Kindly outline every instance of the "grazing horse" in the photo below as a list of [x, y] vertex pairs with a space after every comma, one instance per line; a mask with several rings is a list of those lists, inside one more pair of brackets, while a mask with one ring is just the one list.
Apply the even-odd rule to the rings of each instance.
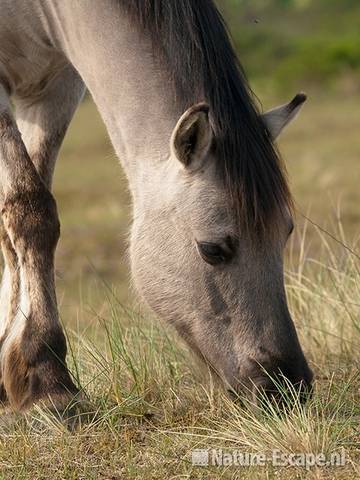
[[258, 111], [218, 10], [211, 0], [0, 0], [0, 186], [2, 226], [1, 245], [5, 262], [0, 299], [1, 379], [0, 395], [2, 403], [23, 412], [37, 402], [52, 402], [61, 409], [78, 392], [66, 367], [66, 340], [59, 322], [54, 281], [54, 254], [60, 231], [55, 200], [50, 192], [56, 157], [67, 128], [87, 86], [93, 96], [126, 173], [133, 198], [133, 220], [130, 251], [132, 278], [141, 297], [158, 316], [171, 323], [196, 353], [209, 364], [228, 388], [239, 392], [256, 388], [272, 391], [275, 386], [263, 370], [275, 375], [281, 373], [302, 390], [310, 387], [312, 375], [302, 351], [287, 305], [283, 277], [283, 250], [292, 228], [291, 199], [282, 164], [272, 142], [301, 107], [306, 97], [300, 93], [288, 104], [261, 115]]

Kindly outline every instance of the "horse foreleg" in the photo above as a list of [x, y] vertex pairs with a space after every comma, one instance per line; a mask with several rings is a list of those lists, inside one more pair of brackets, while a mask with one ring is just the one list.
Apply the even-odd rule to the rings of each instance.
[[[27, 107], [19, 102], [17, 113], [20, 127], [23, 120], [25, 126], [22, 130], [24, 145], [15, 121], [8, 107], [0, 104], [0, 157], [1, 185], [3, 192], [3, 203], [2, 216], [4, 231], [2, 245], [6, 264], [0, 300], [3, 304], [1, 359], [2, 393], [3, 400], [7, 397], [12, 407], [23, 411], [37, 401], [48, 400], [58, 408], [64, 408], [77, 392], [66, 367], [66, 342], [59, 320], [56, 300], [54, 276], [54, 254], [60, 230], [55, 201], [49, 190], [55, 159], [66, 129], [83, 91], [82, 83], [73, 71], [68, 70], [54, 84], [42, 101]], [[65, 96], [67, 103], [59, 98], [63, 90], [71, 88], [74, 94]], [[57, 93], [54, 100], [62, 104], [52, 104], [52, 98]]]

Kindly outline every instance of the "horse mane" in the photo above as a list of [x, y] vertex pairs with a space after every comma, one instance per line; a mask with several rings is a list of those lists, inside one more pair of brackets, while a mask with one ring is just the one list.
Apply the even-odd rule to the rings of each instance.
[[216, 159], [218, 172], [229, 193], [232, 207], [238, 216], [240, 222], [251, 231], [268, 231], [287, 207], [291, 211], [292, 201], [287, 182], [285, 169], [262, 120], [246, 77], [233, 49], [223, 18], [212, 0], [118, 0], [134, 22], [147, 31], [152, 40], [153, 50], [165, 65], [172, 80], [176, 100], [183, 111], [193, 104], [204, 100], [210, 105], [210, 119], [215, 136]]

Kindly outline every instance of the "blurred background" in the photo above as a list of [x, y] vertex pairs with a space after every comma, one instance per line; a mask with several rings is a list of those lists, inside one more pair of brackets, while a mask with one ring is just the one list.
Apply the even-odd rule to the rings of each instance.
[[[292, 242], [295, 249], [304, 227], [304, 214], [320, 226], [354, 246], [360, 229], [360, 193], [359, 182], [360, 158], [360, 2], [356, 0], [218, 0], [218, 5], [227, 20], [239, 57], [252, 87], [264, 110], [288, 101], [299, 91], [305, 91], [309, 98], [299, 117], [284, 133], [278, 143], [288, 169], [291, 187], [297, 206], [296, 231]], [[120, 302], [128, 303], [131, 299], [126, 250], [130, 219], [130, 199], [125, 178], [92, 100], [87, 96], [72, 122], [58, 162], [54, 187], [62, 223], [62, 235], [57, 254], [57, 279], [59, 300], [64, 323], [78, 321], [80, 325], [88, 325], [106, 309], [106, 293], [112, 288]], [[315, 255], [318, 247], [316, 227], [309, 226], [306, 247], [309, 255]]]

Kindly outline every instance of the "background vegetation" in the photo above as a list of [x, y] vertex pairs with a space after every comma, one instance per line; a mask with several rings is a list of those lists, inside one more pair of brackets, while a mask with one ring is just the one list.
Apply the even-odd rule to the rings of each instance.
[[248, 73], [251, 78], [261, 79], [274, 88], [281, 91], [290, 89], [299, 84], [315, 85], [321, 83], [322, 87], [347, 86], [349, 90], [359, 91], [358, 77], [360, 69], [360, 30], [358, 26], [360, 17], [360, 3], [354, 0], [228, 0], [221, 3], [228, 19], [235, 43]]
[[[61, 315], [68, 332], [71, 347], [70, 362], [75, 376], [81, 382], [98, 412], [93, 420], [72, 433], [45, 410], [34, 411], [27, 419], [19, 418], [14, 423], [2, 416], [0, 428], [0, 478], [48, 479], [197, 478], [360, 478], [359, 460], [360, 272], [358, 239], [360, 230], [359, 156], [360, 148], [360, 3], [355, 0], [223, 0], [218, 2], [226, 17], [239, 55], [254, 90], [265, 109], [286, 101], [297, 91], [305, 90], [310, 98], [298, 119], [281, 137], [279, 147], [286, 161], [297, 208], [296, 229], [287, 250], [286, 279], [289, 302], [305, 351], [316, 374], [315, 395], [305, 408], [296, 407], [288, 417], [240, 408], [229, 402], [174, 335], [144, 312], [129, 290], [129, 276], [126, 255], [127, 234], [130, 221], [130, 200], [125, 179], [92, 101], [88, 99], [82, 104], [71, 126], [58, 162], [54, 188], [62, 221], [62, 236], [57, 254], [57, 280]], [[345, 467], [306, 470], [301, 468], [226, 469], [191, 467], [192, 448], [214, 447], [266, 453], [277, 447], [286, 452], [333, 452], [345, 449], [347, 462]]]

